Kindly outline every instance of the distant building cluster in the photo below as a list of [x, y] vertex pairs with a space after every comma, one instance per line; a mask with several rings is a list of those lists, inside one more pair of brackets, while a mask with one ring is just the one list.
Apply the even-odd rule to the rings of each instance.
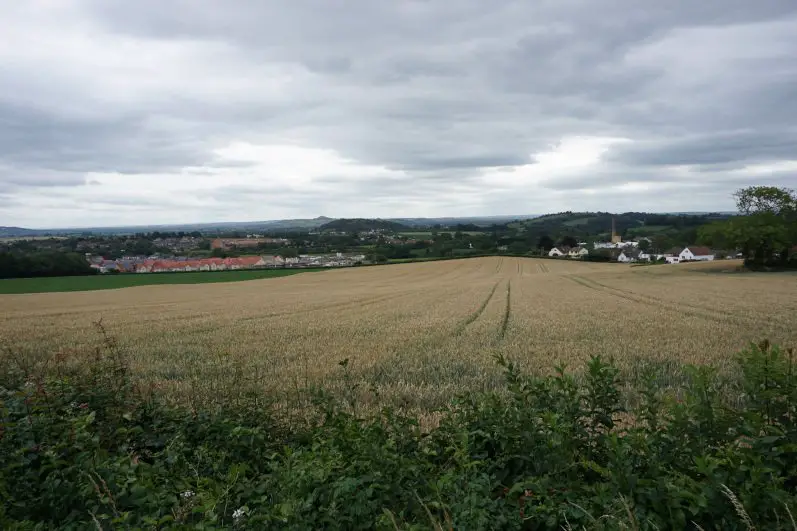
[[183, 252], [198, 248], [203, 239], [200, 238], [187, 236], [183, 237], [157, 238], [152, 241], [153, 244], [158, 247], [169, 250], [176, 253]]
[[653, 262], [662, 261], [671, 264], [683, 262], [706, 261], [712, 261], [716, 259], [718, 253], [706, 247], [698, 246], [691, 246], [683, 248], [674, 248], [664, 253], [649, 253], [639, 252], [635, 250], [621, 252], [616, 261], [625, 263], [640, 262]]
[[334, 255], [299, 255], [297, 264], [307, 267], [343, 267], [352, 266], [360, 263], [364, 263], [366, 259], [365, 255], [353, 253], [337, 253]]
[[[594, 243], [594, 250], [608, 250], [612, 259], [622, 263], [643, 262], [654, 262], [661, 261], [672, 264], [681, 262], [712, 261], [717, 258], [718, 252], [702, 246], [690, 246], [683, 248], [675, 248], [663, 253], [646, 253], [638, 250], [638, 242], [620, 242], [616, 243]], [[559, 246], [551, 249], [548, 253], [548, 257], [564, 257], [572, 259], [582, 259], [590, 254], [588, 249], [582, 246], [571, 248], [563, 246]]]
[[221, 271], [267, 268], [302, 267], [345, 267], [352, 266], [365, 262], [365, 256], [360, 254], [351, 254], [337, 253], [333, 255], [304, 255], [297, 257], [284, 258], [280, 256], [248, 256], [236, 258], [208, 258], [198, 259], [183, 257], [164, 258], [152, 257], [127, 257], [117, 260], [106, 260], [101, 257], [88, 257], [91, 267], [102, 273], [143, 273], [188, 272]]
[[548, 254], [551, 257], [566, 257], [576, 259], [580, 259], [588, 255], [589, 255], [589, 251], [584, 247], [579, 246], [579, 247], [570, 248], [565, 246], [559, 246], [551, 249]]
[[277, 267], [285, 264], [281, 257], [269, 257], [253, 256], [251, 257], [229, 258], [211, 258], [196, 260], [147, 260], [135, 266], [134, 273], [184, 272], [215, 271], [250, 269], [269, 267]]
[[245, 238], [218, 238], [211, 241], [211, 249], [229, 250], [239, 248], [255, 248], [261, 245], [268, 244], [288, 244], [290, 240], [283, 238], [275, 238], [261, 237], [255, 235]]
[[[646, 253], [639, 250], [639, 241], [623, 241], [616, 231], [616, 225], [613, 217], [612, 222], [611, 242], [596, 242], [592, 244], [594, 250], [608, 251], [610, 258], [620, 263], [645, 262], [665, 262], [671, 264], [690, 261], [713, 261], [718, 253], [706, 247], [698, 246], [690, 246], [683, 248], [676, 248], [664, 253]], [[590, 255], [587, 242], [581, 242], [574, 248], [562, 246], [552, 248], [548, 253], [548, 257], [565, 257], [573, 259], [582, 259]], [[650, 241], [644, 237], [643, 240]]]

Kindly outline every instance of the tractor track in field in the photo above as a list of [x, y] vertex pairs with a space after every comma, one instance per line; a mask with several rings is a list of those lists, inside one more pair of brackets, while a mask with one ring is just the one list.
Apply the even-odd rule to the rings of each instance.
[[[476, 310], [471, 313], [466, 319], [459, 323], [453, 331], [447, 330], [439, 330], [428, 335], [416, 341], [402, 345], [394, 351], [391, 355], [394, 359], [404, 355], [417, 353], [419, 350], [424, 351], [430, 351], [443, 346], [452, 341], [457, 341], [467, 329], [467, 327], [474, 323], [482, 316], [493, 299], [498, 288], [503, 280], [498, 280], [493, 286], [487, 296]], [[506, 327], [506, 323], [502, 323], [501, 327]]]
[[568, 275], [567, 278], [581, 286], [625, 300], [666, 310], [681, 315], [689, 315], [716, 322], [723, 322], [724, 319], [708, 314], [690, 311], [679, 306], [662, 302], [661, 303], [635, 295], [632, 295], [601, 284], [589, 279], [574, 275]]
[[504, 313], [501, 324], [499, 330], [499, 340], [503, 340], [506, 334], [506, 333], [511, 315], [511, 281], [507, 281], [506, 298], [506, 303]]
[[605, 289], [648, 300], [651, 304], [680, 308], [684, 307], [699, 314], [700, 313], [714, 317], [721, 316], [726, 320], [733, 321], [743, 324], [753, 324], [757, 325], [766, 324], [770, 324], [787, 329], [792, 326], [779, 320], [767, 323], [760, 320], [720, 309], [714, 309], [684, 302], [678, 303], [650, 295], [638, 293], [628, 290], [607, 285], [594, 280], [589, 280], [593, 283]]
[[344, 310], [352, 308], [362, 308], [388, 301], [396, 300], [417, 295], [415, 292], [406, 292], [401, 294], [381, 296], [374, 298], [361, 299], [342, 303], [333, 303], [320, 305], [310, 308], [298, 309], [295, 311], [286, 311], [257, 315], [236, 319], [236, 321], [241, 322], [287, 316], [299, 315], [322, 311], [334, 310], [335, 311]]
[[[245, 317], [237, 320], [243, 322], [247, 321], [305, 314], [322, 311], [337, 311], [346, 310], [354, 308], [362, 308], [371, 306], [385, 302], [399, 300], [410, 297], [418, 296], [419, 288], [396, 294], [388, 294], [375, 297], [370, 297], [338, 303], [323, 304], [309, 308], [301, 308], [294, 311], [281, 311], [253, 316]], [[461, 264], [442, 275], [446, 281], [456, 280], [465, 272], [461, 270], [459, 275], [454, 275], [457, 271], [463, 269]], [[434, 280], [434, 276], [417, 277], [422, 280]]]
[[[396, 294], [388, 294], [375, 297], [369, 297], [338, 303], [323, 304], [309, 308], [300, 308], [294, 311], [288, 310], [245, 317], [236, 320], [240, 322], [244, 322], [279, 317], [302, 315], [318, 312], [327, 311], [335, 311], [335, 312], [357, 308], [364, 308], [390, 301], [396, 301], [411, 297], [417, 297], [419, 293], [419, 289], [415, 289]], [[459, 265], [444, 273], [442, 279], [446, 281], [456, 280], [463, 275], [466, 271], [462, 270], [462, 265]], [[423, 276], [422, 280], [433, 280], [434, 276]]]
[[[594, 280], [590, 280], [603, 288], [650, 300], [656, 304], [668, 305], [672, 306], [683, 307], [700, 312], [705, 312], [708, 314], [717, 314], [725, 317], [731, 320], [739, 320], [743, 321], [747, 324], [751, 323], [760, 325], [761, 321], [748, 317], [743, 316], [733, 312], [729, 312], [721, 309], [708, 308], [701, 306], [684, 302], [675, 303], [671, 301], [646, 294], [638, 293], [632, 291], [603, 284]], [[775, 324], [786, 327], [790, 325], [776, 320]]]
[[787, 324], [780, 322], [767, 323], [759, 320], [718, 310], [712, 310], [684, 303], [675, 303], [647, 295], [640, 294], [603, 284], [594, 280], [574, 275], [565, 275], [571, 280], [587, 288], [606, 293], [612, 296], [633, 302], [664, 309], [671, 312], [703, 319], [719, 323], [730, 322], [746, 325], [753, 324], [759, 326], [763, 324], [770, 324], [780, 328], [788, 328]]
[[459, 325], [456, 330], [455, 335], [461, 335], [469, 325], [476, 321], [484, 312], [491, 301], [501, 281], [499, 280], [494, 285], [488, 295], [478, 308]]

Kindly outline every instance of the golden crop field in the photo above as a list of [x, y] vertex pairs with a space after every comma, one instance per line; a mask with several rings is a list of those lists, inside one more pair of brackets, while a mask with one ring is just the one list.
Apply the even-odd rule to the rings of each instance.
[[[285, 404], [301, 403], [309, 387], [319, 386], [337, 393], [354, 394], [364, 409], [387, 403], [419, 412], [443, 405], [459, 393], [495, 388], [503, 376], [493, 357], [499, 353], [528, 370], [549, 370], [559, 363], [575, 369], [595, 354], [614, 358], [622, 368], [642, 360], [658, 364], [705, 363], [728, 367], [733, 354], [750, 342], [766, 338], [787, 346], [797, 346], [797, 275], [717, 272], [717, 268], [733, 269], [734, 263], [642, 267], [533, 259], [492, 257], [486, 258], [336, 270], [275, 279], [223, 284], [150, 286], [104, 291], [0, 296], [0, 345], [20, 360], [41, 360], [54, 356], [65, 363], [90, 363], [92, 349], [101, 341], [93, 323], [100, 320], [129, 360], [135, 377], [163, 395], [182, 401], [212, 401], [250, 390], [265, 391]], [[346, 372], [338, 363], [349, 359]]]

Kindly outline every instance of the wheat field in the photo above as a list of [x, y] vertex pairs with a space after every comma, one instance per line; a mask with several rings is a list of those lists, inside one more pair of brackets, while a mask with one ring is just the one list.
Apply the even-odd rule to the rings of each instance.
[[[643, 361], [662, 364], [711, 363], [721, 368], [730, 365], [733, 354], [750, 342], [766, 338], [789, 347], [797, 345], [797, 275], [787, 274], [726, 273], [716, 269], [733, 269], [734, 263], [639, 267], [523, 258], [493, 257], [462, 260], [334, 270], [275, 279], [224, 284], [149, 286], [104, 291], [0, 296], [0, 344], [4, 349], [4, 365], [12, 359], [32, 364], [90, 363], [93, 350], [102, 342], [93, 323], [100, 321], [129, 361], [135, 379], [170, 400], [211, 402], [249, 391], [264, 392], [282, 404], [300, 404], [311, 387], [352, 396], [365, 410], [388, 404], [407, 410], [429, 411], [448, 402], [452, 397], [470, 391], [495, 389], [503, 376], [493, 357], [500, 354], [529, 371], [548, 371], [558, 364], [577, 369], [594, 354], [614, 358], [621, 367]], [[348, 359], [345, 370], [338, 363]]]

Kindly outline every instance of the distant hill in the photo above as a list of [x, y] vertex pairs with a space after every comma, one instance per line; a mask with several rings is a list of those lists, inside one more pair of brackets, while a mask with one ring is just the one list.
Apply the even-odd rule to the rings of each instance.
[[189, 232], [198, 231], [206, 233], [212, 233], [218, 231], [233, 231], [252, 232], [302, 230], [314, 229], [334, 220], [332, 218], [322, 216], [312, 219], [302, 219], [238, 222], [197, 223], [191, 224], [169, 224], [105, 227], [68, 228], [62, 229], [28, 229], [16, 227], [0, 227], [0, 238], [29, 237], [53, 235], [77, 235], [84, 234], [107, 235], [125, 235], [143, 232], [152, 232], [156, 231], [165, 232]]
[[219, 231], [263, 232], [296, 232], [316, 229], [359, 232], [378, 229], [397, 231], [408, 231], [439, 226], [474, 225], [486, 228], [495, 225], [506, 225], [530, 233], [544, 232], [554, 237], [558, 233], [589, 235], [608, 234], [611, 229], [611, 217], [615, 215], [618, 231], [622, 234], [627, 231], [626, 237], [637, 235], [643, 236], [651, 232], [681, 229], [687, 226], [695, 226], [717, 219], [723, 219], [735, 214], [730, 212], [710, 213], [633, 213], [613, 214], [605, 212], [563, 212], [538, 216], [530, 215], [421, 218], [357, 219], [338, 219], [322, 216], [310, 219], [271, 220], [244, 222], [226, 222], [137, 226], [97, 227], [50, 229], [29, 229], [17, 227], [0, 227], [0, 238], [94, 234], [119, 235], [158, 231], [164, 232], [197, 231], [208, 233]]
[[293, 229], [316, 229], [334, 220], [335, 219], [324, 216], [320, 216], [312, 219], [303, 219], [279, 220], [264, 222], [262, 228], [266, 230]]
[[356, 218], [352, 219], [339, 219], [323, 224], [318, 229], [322, 231], [331, 231], [352, 233], [359, 232], [365, 232], [373, 230], [379, 230], [397, 232], [410, 230], [409, 226], [392, 221], [380, 219], [371, 219]]
[[727, 213], [664, 214], [656, 213], [629, 212], [617, 214], [605, 212], [561, 212], [562, 213], [549, 214], [510, 224], [511, 228], [534, 235], [546, 234], [555, 239], [570, 236], [582, 240], [593, 240], [608, 239], [611, 234], [613, 219], [618, 233], [626, 240], [642, 237], [666, 236], [678, 240], [693, 238], [692, 234], [700, 226], [715, 220], [725, 219], [731, 215]]
[[38, 233], [38, 231], [16, 227], [0, 227], [0, 238], [11, 238], [32, 236], [36, 236]]
[[418, 227], [451, 226], [472, 224], [481, 227], [489, 227], [498, 224], [505, 224], [513, 221], [530, 219], [538, 216], [536, 215], [505, 215], [501, 216], [486, 216], [464, 217], [415, 218], [389, 218], [389, 220], [413, 227]]

